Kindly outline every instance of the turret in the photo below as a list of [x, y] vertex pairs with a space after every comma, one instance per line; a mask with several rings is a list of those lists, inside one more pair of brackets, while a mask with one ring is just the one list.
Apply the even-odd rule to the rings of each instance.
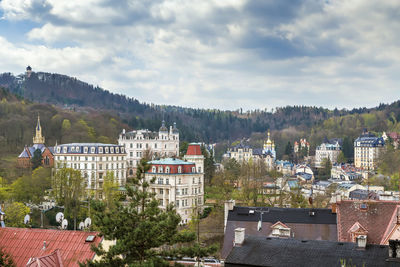
[[45, 139], [43, 135], [42, 134], [42, 129], [40, 123], [40, 116], [38, 115], [37, 125], [35, 129], [35, 136], [33, 138], [33, 144], [43, 144], [45, 143]]
[[200, 144], [192, 143], [188, 145], [188, 148], [186, 153], [184, 157], [184, 159], [190, 162], [194, 162], [196, 165], [196, 171], [199, 173], [204, 173], [204, 157], [201, 151], [201, 149]]

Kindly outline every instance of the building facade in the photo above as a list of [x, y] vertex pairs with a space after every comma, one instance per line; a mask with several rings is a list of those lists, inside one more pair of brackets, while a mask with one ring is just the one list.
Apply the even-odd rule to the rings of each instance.
[[319, 168], [323, 167], [322, 163], [324, 159], [329, 159], [333, 165], [334, 164], [337, 163], [337, 159], [340, 153], [342, 148], [339, 141], [338, 140], [335, 140], [331, 141], [325, 142], [316, 147], [315, 162], [315, 168]]
[[37, 124], [35, 128], [35, 134], [33, 138], [33, 146], [25, 146], [23, 150], [18, 157], [17, 162], [17, 166], [21, 168], [31, 168], [32, 164], [31, 161], [33, 157], [36, 150], [38, 150], [41, 152], [42, 160], [42, 167], [52, 167], [54, 163], [53, 148], [45, 146], [45, 138], [42, 133], [42, 128], [40, 122], [40, 117], [38, 116]]
[[126, 154], [124, 146], [120, 145], [96, 143], [73, 143], [69, 144], [56, 145], [54, 149], [55, 163], [55, 167], [56, 171], [61, 168], [66, 167], [81, 171], [82, 175], [85, 179], [87, 190], [93, 190], [96, 192], [97, 197], [102, 198], [103, 179], [108, 172], [114, 173], [114, 176], [119, 185], [123, 186], [126, 182]]
[[354, 161], [355, 167], [360, 168], [367, 170], [373, 170], [377, 167], [377, 162], [384, 149], [385, 143], [384, 139], [381, 137], [377, 137], [373, 134], [368, 132], [365, 130], [360, 137], [357, 138], [354, 143]]
[[179, 131], [177, 128], [175, 122], [168, 131], [164, 121], [158, 132], [153, 132], [146, 129], [138, 130], [127, 132], [123, 129], [122, 133], [119, 135], [118, 144], [124, 146], [126, 151], [126, 158], [127, 162], [128, 176], [134, 175], [139, 160], [144, 156], [147, 150], [152, 154], [153, 158], [164, 157], [172, 157], [179, 156]]
[[197, 210], [201, 211], [204, 203], [204, 158], [201, 154], [200, 145], [190, 144], [186, 155], [185, 156], [186, 161], [174, 158], [166, 158], [158, 160], [149, 161], [150, 167], [149, 171], [144, 175], [149, 182], [154, 179], [154, 183], [151, 183], [150, 188], [160, 202], [160, 208], [164, 209], [170, 204], [174, 204], [177, 212], [181, 217], [181, 224], [185, 224], [190, 221], [194, 213]]

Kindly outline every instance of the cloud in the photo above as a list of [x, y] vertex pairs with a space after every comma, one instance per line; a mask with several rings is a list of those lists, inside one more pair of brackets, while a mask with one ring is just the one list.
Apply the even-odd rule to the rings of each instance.
[[303, 104], [330, 107], [342, 107], [373, 106], [381, 102], [389, 102], [400, 97], [398, 71], [400, 63], [400, 38], [397, 33], [400, 29], [400, 4], [397, 0], [379, 1], [338, 0], [334, 1], [312, 0], [296, 0], [268, 1], [263, 0], [191, 1], [178, 0], [160, 1], [124, 1], [98, 0], [78, 1], [56, 0], [1, 0], [0, 7], [4, 20], [16, 23], [36, 22], [25, 33], [25, 42], [11, 42], [6, 34], [0, 39], [2, 60], [0, 71], [20, 72], [29, 63], [36, 70], [62, 73], [73, 76], [115, 92], [126, 94], [147, 102], [209, 108], [236, 109], [241, 107], [248, 109]]

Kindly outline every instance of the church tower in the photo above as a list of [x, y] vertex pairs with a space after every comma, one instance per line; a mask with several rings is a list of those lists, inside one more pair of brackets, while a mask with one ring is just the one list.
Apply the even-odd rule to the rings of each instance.
[[45, 143], [45, 139], [43, 135], [42, 134], [42, 129], [40, 123], [40, 116], [38, 115], [37, 125], [35, 129], [36, 133], [34, 137], [33, 138], [33, 143], [36, 144], [43, 144]]

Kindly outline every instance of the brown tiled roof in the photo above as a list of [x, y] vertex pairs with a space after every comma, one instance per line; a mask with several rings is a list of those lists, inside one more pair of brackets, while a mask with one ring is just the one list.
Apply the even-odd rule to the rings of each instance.
[[53, 253], [40, 257], [34, 258], [25, 266], [28, 267], [62, 267], [64, 266], [62, 260], [59, 250], [60, 249], [56, 249]]
[[[367, 242], [370, 244], [383, 244], [386, 238], [396, 224], [397, 220], [397, 211], [400, 206], [400, 201], [364, 201], [344, 200], [337, 203], [337, 217], [338, 241], [347, 242], [352, 242], [351, 237], [350, 229], [357, 223], [363, 227], [368, 232], [367, 237]], [[367, 204], [367, 209], [365, 210], [360, 208], [360, 204]]]
[[[91, 249], [92, 244], [97, 245], [101, 242], [101, 238], [97, 236], [97, 232], [70, 231], [62, 230], [39, 229], [17, 228], [5, 227], [7, 228], [0, 228], [0, 245], [12, 258], [16, 266], [26, 266], [31, 258], [41, 257], [49, 254], [58, 248], [64, 265], [65, 266], [79, 266], [78, 261], [83, 262], [88, 259], [92, 259], [96, 255]], [[85, 240], [90, 235], [96, 236], [93, 242], [86, 242]], [[46, 246], [44, 248], [44, 241], [46, 242]]]

